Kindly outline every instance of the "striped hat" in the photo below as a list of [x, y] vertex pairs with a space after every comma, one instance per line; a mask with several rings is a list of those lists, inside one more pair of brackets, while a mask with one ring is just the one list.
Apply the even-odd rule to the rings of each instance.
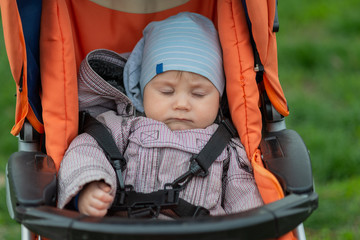
[[183, 12], [162, 21], [152, 22], [143, 30], [143, 37], [137, 44], [129, 57], [124, 69], [124, 85], [128, 96], [131, 100], [138, 111], [143, 112], [143, 92], [146, 85], [150, 80], [158, 74], [170, 70], [189, 71], [204, 76], [212, 82], [222, 96], [225, 83], [222, 60], [222, 53], [217, 31], [210, 19], [198, 14], [187, 12]]

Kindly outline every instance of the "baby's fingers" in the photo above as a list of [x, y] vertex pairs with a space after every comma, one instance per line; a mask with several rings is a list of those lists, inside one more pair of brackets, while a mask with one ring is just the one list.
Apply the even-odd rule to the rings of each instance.
[[110, 193], [111, 187], [109, 185], [103, 182], [98, 182], [98, 187], [102, 190], [108, 193], [109, 191]]
[[103, 189], [99, 189], [93, 193], [94, 198], [95, 198], [100, 201], [108, 204], [109, 206], [111, 202], [112, 203], [113, 200], [113, 196], [109, 194], [109, 193], [102, 190]]
[[94, 198], [96, 199], [93, 199], [90, 203], [90, 207], [94, 208], [98, 210], [107, 210], [109, 207], [111, 203], [112, 202], [107, 202]]
[[98, 208], [91, 205], [89, 206], [87, 206], [82, 212], [86, 215], [98, 217], [102, 217], [106, 215], [107, 211], [107, 208]]
[[106, 215], [109, 204], [110, 203], [103, 202], [98, 199], [91, 197], [86, 198], [88, 199], [79, 199], [79, 211], [84, 214], [86, 215], [98, 217], [102, 217]]

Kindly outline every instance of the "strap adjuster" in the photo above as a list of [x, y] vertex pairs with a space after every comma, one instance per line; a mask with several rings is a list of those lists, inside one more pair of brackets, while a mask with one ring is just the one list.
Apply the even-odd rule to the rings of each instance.
[[264, 70], [265, 70], [263, 65], [261, 64], [255, 64], [254, 69], [255, 72], [264, 72]]
[[190, 160], [190, 165], [189, 170], [193, 175], [194, 176], [206, 177], [208, 174], [209, 173], [207, 169], [205, 169], [200, 165], [198, 159], [197, 161], [198, 155], [196, 154], [192, 156]]
[[199, 163], [198, 159], [197, 161], [198, 154], [197, 156], [196, 154], [191, 157], [190, 162], [189, 170], [182, 175], [176, 179], [170, 184], [169, 185], [175, 189], [179, 189], [181, 190], [185, 188], [185, 187], [190, 181], [194, 176], [204, 177], [208, 175], [208, 170], [203, 168]]

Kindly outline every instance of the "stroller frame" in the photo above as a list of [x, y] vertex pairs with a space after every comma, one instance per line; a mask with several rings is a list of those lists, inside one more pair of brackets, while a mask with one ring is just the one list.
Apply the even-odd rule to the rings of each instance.
[[[36, 149], [39, 138], [30, 124], [25, 124], [22, 136], [19, 139], [19, 152], [14, 153], [10, 158], [7, 168], [7, 200], [9, 212], [12, 218], [22, 224], [22, 239], [32, 239], [35, 233], [51, 239], [118, 239], [143, 239], [146, 235], [148, 239], [216, 239], [260, 239], [279, 237], [295, 228], [295, 235], [302, 240], [306, 239], [302, 222], [317, 208], [318, 196], [313, 190], [310, 159], [307, 150], [300, 137], [296, 132], [283, 128], [285, 124], [281, 116], [275, 113], [282, 120], [277, 120], [267, 123], [268, 128], [273, 130], [265, 133], [261, 144], [264, 154], [263, 158], [269, 168], [273, 170], [281, 180], [283, 188], [290, 193], [283, 199], [248, 211], [230, 215], [195, 219], [182, 219], [174, 221], [164, 221], [134, 220], [115, 217], [106, 217], [102, 218], [90, 217], [68, 210], [60, 210], [55, 207], [56, 191], [56, 171], [55, 166], [51, 158]], [[286, 167], [280, 162], [290, 160], [294, 161]], [[286, 157], [282, 158], [277, 157], [279, 152], [283, 152]], [[280, 144], [274, 146], [274, 139], [278, 140]], [[270, 146], [271, 151], [266, 150]]]

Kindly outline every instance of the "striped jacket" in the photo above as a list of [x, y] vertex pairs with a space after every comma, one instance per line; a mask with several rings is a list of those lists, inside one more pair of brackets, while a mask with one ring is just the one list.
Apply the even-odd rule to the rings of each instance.
[[[80, 109], [88, 109], [97, 116], [98, 120], [105, 124], [113, 136], [119, 149], [123, 154], [127, 162], [127, 166], [123, 173], [125, 184], [132, 185], [136, 191], [146, 193], [163, 189], [165, 184], [172, 182], [188, 170], [191, 156], [200, 152], [217, 128], [218, 124], [213, 124], [205, 129], [196, 129], [172, 131], [163, 123], [144, 117], [136, 117], [131, 114], [130, 101], [120, 91], [116, 91], [113, 87], [92, 71], [87, 61], [94, 56], [90, 54], [81, 66], [79, 76], [79, 93]], [[233, 138], [209, 169], [209, 174], [205, 177], [194, 177], [186, 187], [180, 193], [180, 197], [193, 204], [202, 206], [208, 209], [211, 215], [218, 215], [238, 212], [260, 206], [263, 202], [255, 183], [252, 168], [246, 156], [245, 151], [238, 138]], [[115, 172], [106, 157], [103, 151], [91, 136], [85, 133], [75, 138], [64, 155], [58, 175], [58, 207], [62, 208], [89, 182], [103, 180], [111, 186], [111, 195], [116, 193], [116, 177]], [[95, 51], [95, 57], [101, 58], [109, 52]], [[116, 107], [114, 111], [104, 106], [110, 106], [110, 99], [114, 102]], [[103, 96], [107, 95], [101, 100], [98, 96]], [[95, 104], [101, 102], [100, 107]]]

